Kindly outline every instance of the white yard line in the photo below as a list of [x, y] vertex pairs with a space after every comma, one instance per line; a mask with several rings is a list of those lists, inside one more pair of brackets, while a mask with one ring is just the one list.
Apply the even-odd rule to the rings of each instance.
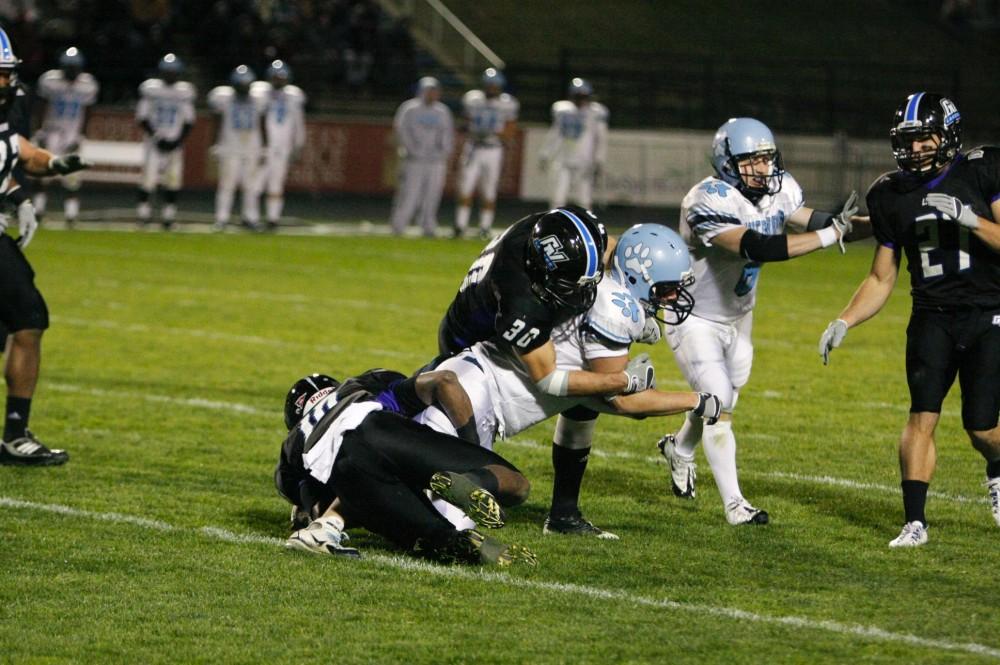
[[[569, 583], [547, 582], [520, 578], [505, 573], [436, 565], [395, 556], [366, 553], [361, 561], [351, 565], [367, 565], [503, 585], [543, 592], [617, 602], [636, 608], [648, 607], [686, 614], [704, 615], [745, 622], [782, 626], [793, 630], [818, 631], [878, 641], [905, 644], [930, 650], [962, 652], [989, 657], [1000, 660], [1000, 649], [972, 642], [956, 642], [893, 632], [873, 626], [794, 616], [775, 616], [746, 611], [738, 608], [681, 602], [663, 598], [655, 598], [618, 590]], [[180, 532], [197, 533], [209, 538], [237, 544], [260, 544], [278, 547], [283, 546], [284, 540], [253, 534], [242, 534], [211, 526], [194, 529], [179, 527], [160, 521], [122, 514], [83, 510], [57, 504], [44, 504], [0, 496], [0, 507], [39, 512], [118, 523], [164, 532]]]

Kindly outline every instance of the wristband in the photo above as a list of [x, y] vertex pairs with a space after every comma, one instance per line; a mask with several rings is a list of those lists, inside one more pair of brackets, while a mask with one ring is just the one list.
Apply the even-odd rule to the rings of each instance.
[[828, 247], [838, 242], [839, 239], [838, 230], [832, 226], [815, 231], [820, 241], [822, 249]]

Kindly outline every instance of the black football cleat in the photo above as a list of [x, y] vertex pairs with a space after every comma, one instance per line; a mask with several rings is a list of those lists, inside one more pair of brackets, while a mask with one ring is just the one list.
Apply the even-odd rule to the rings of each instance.
[[14, 439], [9, 442], [0, 442], [0, 464], [5, 465], [34, 466], [51, 466], [64, 464], [70, 458], [65, 450], [51, 450], [44, 445], [32, 434], [30, 430], [26, 430], [25, 436]]
[[546, 518], [543, 527], [543, 534], [547, 535], [558, 534], [591, 537], [604, 540], [619, 540], [619, 535], [600, 529], [584, 518], [579, 511], [572, 515], [554, 518], [551, 514]]

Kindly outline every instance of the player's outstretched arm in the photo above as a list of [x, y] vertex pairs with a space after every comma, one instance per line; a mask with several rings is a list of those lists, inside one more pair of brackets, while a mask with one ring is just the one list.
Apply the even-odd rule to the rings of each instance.
[[647, 388], [652, 380], [652, 367], [646, 354], [626, 363], [622, 370], [611, 373], [576, 370], [559, 370], [556, 366], [556, 355], [554, 345], [551, 340], [540, 347], [520, 356], [532, 380], [542, 392], [556, 396], [578, 396], [595, 395], [608, 396], [634, 392]]
[[830, 352], [841, 344], [849, 328], [860, 324], [877, 314], [888, 300], [893, 290], [898, 273], [899, 257], [894, 249], [880, 244], [876, 249], [870, 272], [862, 282], [849, 303], [836, 320], [830, 323], [820, 339], [819, 352], [823, 359], [824, 364], [828, 364]]
[[[939, 210], [944, 216], [966, 228], [994, 251], [1000, 252], [1000, 225], [984, 218], [980, 217], [959, 199], [944, 193], [932, 193], [925, 196], [924, 203]], [[991, 204], [992, 219], [1000, 219], [1000, 199]]]
[[64, 175], [87, 168], [91, 165], [78, 155], [73, 154], [57, 157], [50, 152], [36, 146], [23, 137], [20, 137], [19, 145], [20, 159], [28, 175], [37, 176]]

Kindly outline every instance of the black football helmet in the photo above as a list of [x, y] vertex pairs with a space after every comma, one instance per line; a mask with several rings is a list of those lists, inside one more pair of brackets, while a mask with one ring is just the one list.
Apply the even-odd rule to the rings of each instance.
[[[892, 126], [889, 131], [894, 157], [900, 169], [913, 175], [924, 176], [933, 174], [952, 161], [959, 153], [962, 147], [961, 132], [961, 116], [955, 104], [948, 98], [936, 93], [918, 92], [911, 95], [896, 109]], [[926, 139], [935, 134], [941, 141], [934, 153], [913, 151], [913, 142]]]
[[332, 377], [317, 373], [305, 377], [297, 381], [291, 388], [287, 394], [284, 409], [284, 418], [286, 427], [289, 431], [302, 419], [305, 414], [314, 404], [327, 395], [340, 387], [341, 383]]
[[530, 233], [526, 250], [526, 269], [536, 294], [544, 300], [577, 313], [585, 311], [591, 307], [596, 299], [597, 285], [603, 276], [604, 268], [603, 255], [608, 241], [605, 228], [590, 211], [574, 206], [567, 206], [544, 213], [537, 219]]

